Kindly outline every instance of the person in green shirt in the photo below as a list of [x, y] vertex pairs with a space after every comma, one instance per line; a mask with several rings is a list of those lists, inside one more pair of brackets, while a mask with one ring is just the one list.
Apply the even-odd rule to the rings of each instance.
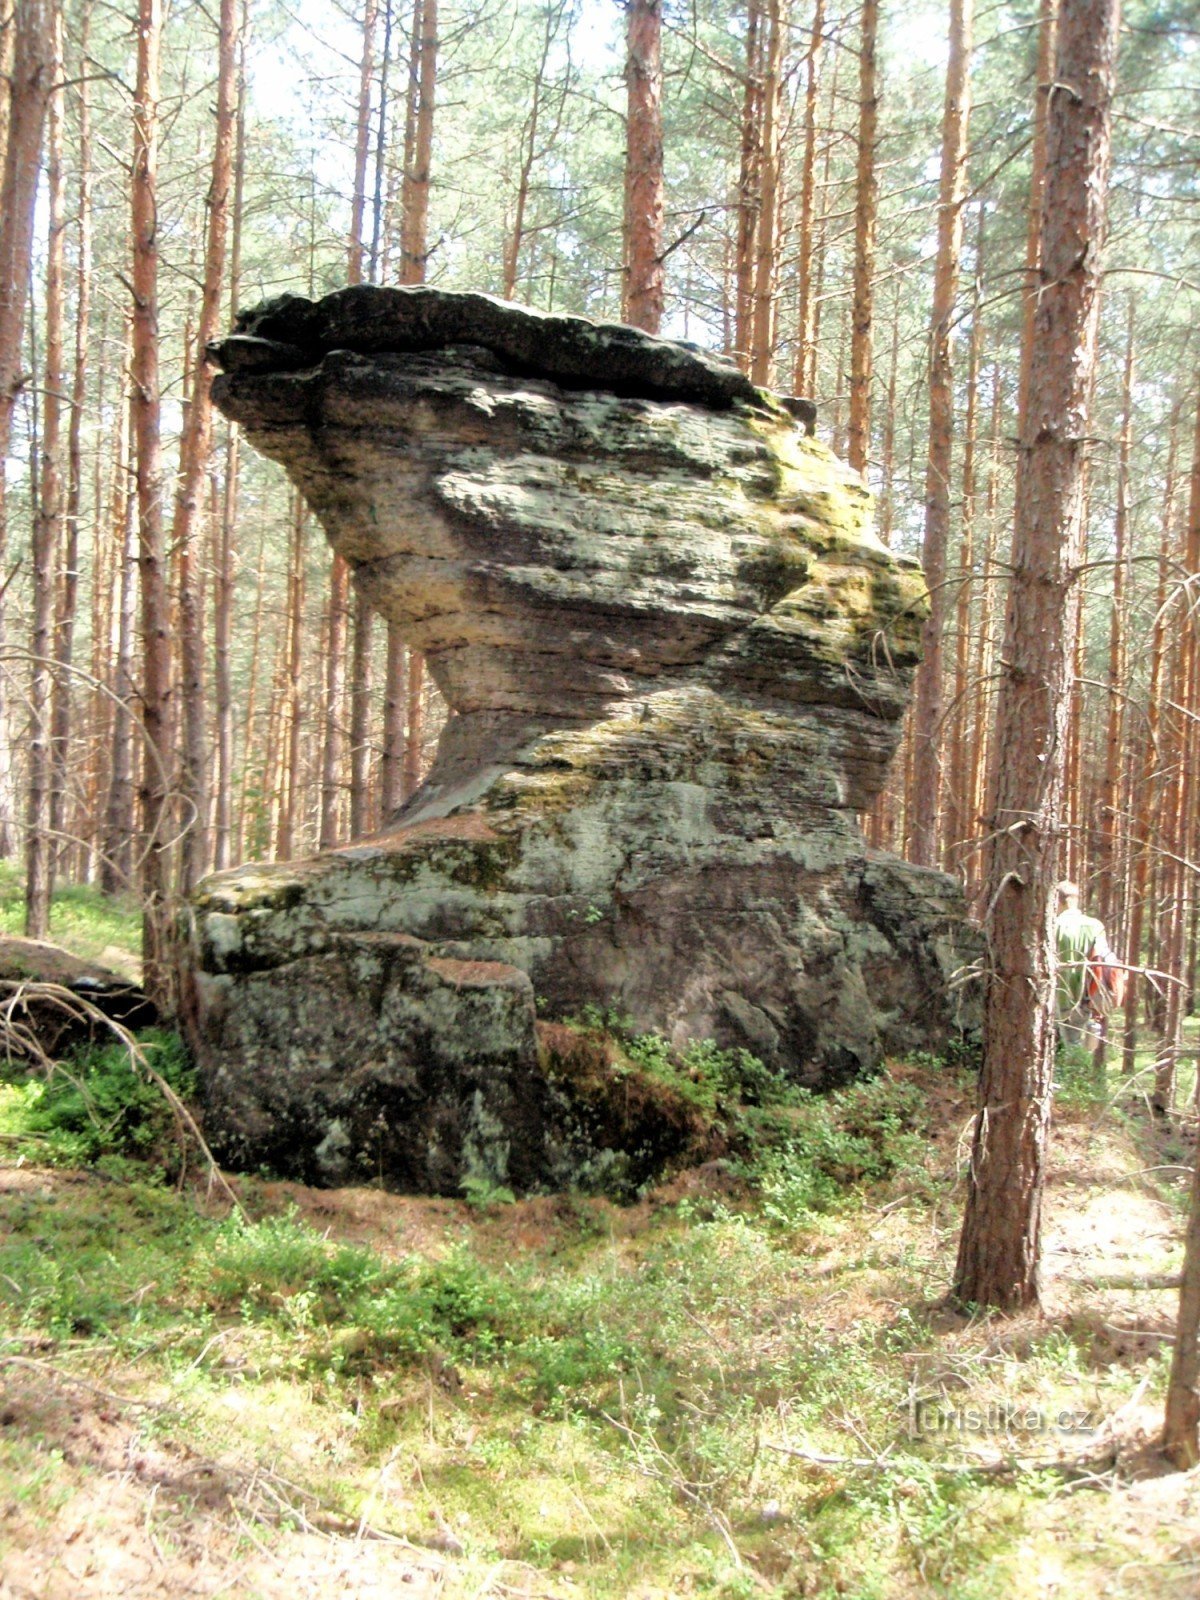
[[1085, 914], [1079, 906], [1080, 892], [1076, 883], [1065, 880], [1058, 885], [1059, 910], [1055, 926], [1057, 949], [1056, 1009], [1059, 1038], [1062, 1045], [1081, 1045], [1091, 1051], [1100, 1042], [1102, 1017], [1092, 1008], [1088, 966], [1117, 960], [1109, 947], [1104, 925], [1098, 918]]

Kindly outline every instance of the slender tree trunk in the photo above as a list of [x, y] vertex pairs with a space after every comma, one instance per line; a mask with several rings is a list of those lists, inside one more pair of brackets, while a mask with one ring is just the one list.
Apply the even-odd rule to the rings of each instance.
[[301, 738], [303, 719], [302, 684], [307, 508], [303, 498], [297, 490], [293, 497], [292, 533], [288, 577], [287, 638], [284, 700], [286, 736], [283, 741], [281, 796], [276, 841], [276, 854], [284, 860], [294, 855], [299, 807]]
[[978, 392], [982, 345], [982, 258], [984, 210], [980, 207], [963, 430], [962, 503], [955, 632], [954, 695], [951, 722], [951, 753], [948, 788], [945, 861], [950, 870], [961, 867], [975, 828], [975, 817], [969, 807], [970, 741], [978, 735], [970, 719], [970, 655], [974, 590], [978, 408]]
[[209, 786], [205, 701], [203, 616], [197, 558], [201, 503], [208, 477], [212, 445], [212, 412], [206, 350], [220, 332], [237, 109], [238, 0], [220, 0], [218, 31], [218, 70], [216, 120], [210, 184], [207, 200], [207, 227], [200, 310], [194, 347], [191, 395], [180, 443], [180, 468], [172, 537], [179, 559], [182, 732], [181, 798], [184, 808], [184, 828], [181, 842], [179, 892], [188, 895], [207, 867]]
[[766, 0], [767, 31], [760, 96], [762, 119], [760, 168], [761, 172], [760, 197], [754, 269], [750, 361], [751, 378], [765, 387], [771, 383], [775, 338], [776, 291], [781, 183], [781, 139], [780, 128], [784, 63], [788, 20], [787, 0]]
[[137, 528], [132, 487], [136, 473], [132, 424], [133, 398], [129, 378], [132, 354], [131, 347], [122, 370], [120, 419], [124, 426], [117, 433], [110, 527], [117, 572], [116, 634], [112, 678], [115, 694], [110, 769], [101, 864], [101, 886], [107, 893], [128, 892], [134, 888], [133, 837], [135, 832], [134, 757], [134, 724], [137, 695], [134, 660], [137, 599]]
[[1135, 1071], [1139, 1009], [1144, 981], [1141, 972], [1146, 907], [1153, 849], [1157, 842], [1160, 806], [1157, 802], [1155, 778], [1161, 759], [1159, 728], [1165, 655], [1167, 578], [1172, 552], [1176, 468], [1177, 428], [1173, 422], [1169, 443], [1160, 550], [1158, 593], [1152, 637], [1145, 731], [1142, 751], [1140, 791], [1134, 828], [1135, 841], [1130, 901], [1131, 911], [1125, 949], [1131, 967], [1124, 1009], [1123, 1072], [1131, 1075]]
[[25, 935], [43, 940], [49, 933], [54, 848], [50, 835], [51, 792], [53, 771], [51, 722], [55, 636], [55, 607], [63, 514], [63, 473], [61, 424], [65, 386], [64, 117], [62, 15], [57, 0], [50, 15], [53, 82], [56, 86], [49, 99], [47, 126], [48, 237], [47, 244], [40, 492], [32, 533], [33, 599], [32, 658], [27, 793]]
[[1027, 221], [1022, 333], [1018, 398], [1018, 416], [1023, 416], [1027, 407], [1030, 370], [1033, 348], [1033, 328], [1039, 293], [1040, 228], [1046, 176], [1048, 113], [1054, 70], [1060, 0], [1040, 0], [1031, 173]]
[[76, 91], [78, 110], [77, 265], [74, 316], [74, 357], [67, 448], [67, 482], [61, 586], [58, 601], [55, 647], [56, 668], [52, 693], [52, 757], [53, 775], [50, 812], [50, 830], [57, 859], [65, 865], [70, 855], [61, 842], [67, 826], [67, 797], [70, 766], [69, 751], [72, 729], [74, 638], [78, 594], [81, 510], [83, 489], [82, 426], [87, 397], [87, 379], [91, 313], [92, 233], [91, 112], [87, 65], [90, 38], [91, 0], [82, 0], [76, 56], [79, 65]]
[[1125, 639], [1127, 591], [1129, 474], [1132, 428], [1134, 343], [1134, 299], [1129, 296], [1127, 332], [1122, 391], [1122, 424], [1118, 453], [1113, 560], [1113, 596], [1110, 614], [1109, 660], [1104, 773], [1100, 805], [1099, 877], [1098, 894], [1099, 914], [1112, 938], [1118, 934], [1119, 860], [1125, 829], [1121, 816], [1122, 762], [1124, 745], [1126, 678], [1126, 652]]
[[363, 596], [355, 595], [354, 626], [351, 667], [350, 712], [350, 838], [354, 839], [362, 836], [370, 826], [370, 807], [369, 798], [372, 749], [370, 733], [373, 685], [372, 658], [373, 613]]
[[405, 284], [417, 284], [425, 281], [428, 248], [427, 233], [437, 66], [437, 0], [415, 0], [412, 41], [415, 94], [411, 159], [406, 158], [402, 200], [402, 246], [401, 281]]
[[[236, 423], [227, 423], [222, 500], [214, 583], [213, 619], [214, 635], [213, 676], [215, 711], [216, 775], [214, 806], [213, 863], [216, 870], [224, 870], [232, 864], [234, 849], [233, 782], [235, 759], [234, 702], [231, 661], [239, 495], [240, 437]], [[229, 298], [231, 317], [236, 316], [241, 289], [241, 257], [244, 199], [246, 138], [246, 58], [249, 0], [243, 0], [237, 43], [236, 110], [233, 167], [233, 196], [230, 235]], [[247, 723], [245, 753], [249, 756], [250, 728]]]
[[[26, 379], [24, 368], [24, 325], [30, 273], [34, 214], [44, 121], [53, 79], [52, 45], [49, 0], [15, 0], [10, 27], [12, 34], [11, 72], [8, 87], [3, 179], [0, 185], [0, 661], [7, 645], [5, 581], [8, 569], [6, 475], [15, 406]], [[10, 857], [15, 847], [15, 808], [7, 685], [0, 668], [0, 858]]]
[[855, 470], [866, 474], [870, 448], [870, 431], [875, 250], [878, 189], [876, 158], [878, 98], [876, 60], [879, 0], [864, 0], [861, 20], [858, 143], [855, 210], [855, 227], [848, 440], [848, 461]]
[[[1157, 1061], [1154, 1109], [1167, 1115], [1173, 1107], [1185, 1001], [1185, 963], [1189, 881], [1193, 872], [1187, 852], [1194, 835], [1196, 793], [1195, 770], [1196, 748], [1195, 725], [1200, 698], [1195, 598], [1185, 582], [1177, 596], [1181, 609], [1164, 753], [1168, 777], [1168, 803], [1163, 807], [1162, 822], [1165, 929], [1160, 960], [1165, 976], [1164, 1028]], [[1200, 571], [1200, 408], [1198, 404], [1192, 463], [1188, 526], [1183, 557], [1183, 571], [1190, 576]]]
[[171, 987], [167, 958], [169, 794], [170, 624], [163, 525], [159, 374], [157, 192], [159, 71], [162, 19], [161, 0], [139, 0], [136, 84], [133, 121], [132, 216], [133, 246], [133, 329], [132, 374], [142, 625], [142, 683], [143, 773], [140, 796], [143, 911], [143, 981], [148, 993], [170, 1011]]
[[735, 357], [744, 370], [749, 370], [752, 337], [755, 254], [762, 202], [762, 144], [763, 0], [748, 0], [745, 57], [745, 80], [742, 111], [740, 168], [737, 203]]
[[[415, 90], [415, 101], [410, 91], [411, 161], [406, 161], [402, 200], [402, 283], [424, 282], [428, 252], [427, 229], [437, 69], [437, 0], [414, 0], [411, 85]], [[422, 763], [424, 658], [414, 650], [408, 659], [408, 714], [403, 729], [403, 771], [420, 773]], [[401, 735], [395, 722], [385, 728], [384, 748], [394, 759]], [[389, 624], [389, 661], [393, 653], [392, 628]], [[384, 813], [390, 810], [385, 798]]]
[[813, 280], [815, 229], [817, 126], [821, 51], [825, 21], [823, 0], [814, 0], [810, 43], [805, 59], [804, 132], [797, 272], [798, 284], [796, 358], [793, 384], [797, 395], [808, 394], [815, 363], [815, 286]]
[[348, 566], [344, 559], [335, 555], [331, 564], [325, 665], [324, 734], [322, 750], [320, 815], [318, 844], [321, 850], [332, 848], [338, 841], [343, 754], [343, 718], [346, 683], [345, 660], [348, 596]]
[[949, 51], [943, 118], [937, 249], [934, 280], [929, 379], [929, 444], [926, 473], [923, 563], [930, 594], [930, 612], [924, 628], [923, 659], [917, 676], [914, 717], [914, 819], [911, 850], [914, 863], [935, 866], [941, 855], [941, 762], [945, 628], [947, 619], [947, 555], [951, 518], [951, 481], [954, 428], [954, 396], [951, 347], [962, 237], [962, 215], [966, 186], [972, 38], [972, 0], [950, 0]]
[[347, 264], [347, 281], [351, 286], [362, 282], [364, 261], [364, 230], [367, 170], [370, 142], [372, 88], [374, 69], [374, 42], [377, 14], [377, 0], [364, 0], [362, 26], [362, 47], [356, 127], [354, 182]]
[[[407, 685], [411, 663], [417, 659], [416, 653], [410, 657], [396, 629], [388, 627], [385, 696], [385, 727], [403, 729], [405, 725]], [[401, 737], [385, 740], [381, 768], [381, 796], [380, 807], [383, 823], [387, 823], [406, 796], [404, 776], [407, 746]]]
[[423, 735], [425, 723], [425, 663], [423, 655], [413, 650], [409, 656], [406, 689], [406, 734], [403, 769], [403, 797], [406, 801], [419, 787], [423, 777], [424, 765]]
[[664, 222], [665, 199], [662, 126], [662, 0], [630, 0], [627, 9], [627, 51], [625, 73], [627, 96], [624, 235], [626, 265], [623, 319], [654, 334], [659, 331], [665, 303]]
[[[1178, 1467], [1188, 1469], [1200, 1462], [1200, 1154], [1195, 1154], [1190, 1217], [1186, 1236], [1180, 1300], [1166, 1404], [1163, 1438], [1163, 1450]], [[1187, 665], [1184, 679], [1189, 716], [1184, 751], [1188, 783], [1183, 803], [1184, 823], [1179, 835], [1185, 846], [1196, 836], [1189, 809], [1194, 802], [1195, 721], [1200, 687], [1200, 651], [1193, 596], [1189, 595], [1183, 635]], [[1200, 405], [1198, 401], [1191, 469], [1185, 570], [1190, 576], [1200, 570]], [[1182, 979], [1182, 960], [1170, 976]], [[1181, 875], [1194, 876], [1194, 868], [1186, 870], [1180, 862]]]
[[953, 1287], [959, 1301], [1011, 1310], [1038, 1302], [1041, 1210], [1055, 1047], [1054, 888], [1060, 841], [1065, 738], [1082, 532], [1081, 497], [1099, 306], [1100, 254], [1105, 221], [1118, 24], [1118, 0], [1064, 0], [1048, 129], [1047, 180], [1042, 210], [1039, 303], [1034, 325], [1029, 404], [1021, 420], [1012, 567], [996, 733], [1005, 760], [999, 765], [992, 824], [998, 830], [988, 894], [990, 967], [986, 1003], [985, 1046], [964, 1221]]

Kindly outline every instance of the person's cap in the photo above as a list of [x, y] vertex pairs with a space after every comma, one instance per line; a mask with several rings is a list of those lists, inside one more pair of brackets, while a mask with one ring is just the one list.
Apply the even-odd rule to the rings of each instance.
[[1058, 883], [1056, 887], [1058, 895], [1063, 898], [1078, 897], [1079, 893], [1079, 886], [1075, 883], [1069, 880], [1064, 879]]

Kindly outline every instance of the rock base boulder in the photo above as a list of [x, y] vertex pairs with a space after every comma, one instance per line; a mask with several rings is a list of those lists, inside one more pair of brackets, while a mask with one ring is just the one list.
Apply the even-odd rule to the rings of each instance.
[[679, 1045], [701, 1037], [750, 1051], [797, 1082], [821, 1087], [872, 1070], [884, 1052], [938, 1048], [974, 1022], [971, 997], [956, 979], [979, 953], [953, 880], [868, 851], [854, 818], [876, 795], [898, 736], [927, 603], [920, 574], [874, 539], [863, 485], [797, 424], [796, 414], [712, 358], [643, 335], [427, 290], [354, 289], [319, 301], [278, 301], [246, 317], [225, 347], [214, 399], [302, 488], [367, 597], [419, 647], [452, 710], [429, 778], [379, 834], [302, 862], [238, 868], [202, 884], [190, 907], [189, 1027], [205, 1085], [208, 1133], [227, 1160], [333, 1183], [357, 1177], [422, 1191], [453, 1192], [474, 1175], [522, 1188], [566, 1183], [607, 1151], [647, 1170], [704, 1142], [689, 1116], [619, 1068], [568, 1072], [545, 1027], [595, 1004]]

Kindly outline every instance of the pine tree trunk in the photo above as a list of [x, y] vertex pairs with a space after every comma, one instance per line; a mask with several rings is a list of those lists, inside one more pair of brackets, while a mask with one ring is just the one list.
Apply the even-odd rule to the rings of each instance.
[[762, 0], [748, 0], [745, 54], [745, 76], [742, 111], [740, 168], [737, 196], [737, 239], [735, 257], [736, 305], [735, 318], [735, 357], [744, 370], [749, 370], [753, 322], [753, 295], [756, 246], [762, 202], [762, 95], [763, 47]]
[[954, 696], [950, 720], [950, 756], [944, 858], [949, 871], [962, 867], [977, 825], [969, 804], [970, 742], [975, 732], [970, 719], [970, 658], [974, 589], [977, 476], [978, 387], [982, 347], [982, 263], [984, 211], [981, 206], [979, 214], [963, 434], [961, 530], [955, 608]]
[[[67, 449], [67, 474], [62, 571], [56, 623], [55, 656], [56, 666], [52, 695], [52, 783], [49, 827], [57, 860], [65, 867], [71, 854], [62, 841], [68, 825], [67, 811], [74, 690], [74, 639], [79, 584], [80, 530], [83, 487], [82, 426], [86, 401], [91, 309], [92, 237], [91, 110], [86, 68], [90, 40], [91, 0], [82, 0], [76, 49], [78, 124], [77, 248], [73, 367]], [[79, 844], [94, 812], [87, 808], [78, 828]]]
[[51, 723], [58, 560], [63, 527], [62, 414], [65, 385], [64, 120], [62, 19], [61, 4], [55, 0], [50, 17], [53, 91], [48, 104], [47, 131], [48, 230], [45, 287], [45, 343], [40, 478], [40, 489], [31, 537], [33, 592], [32, 661], [26, 819], [25, 933], [29, 938], [48, 938], [54, 853], [50, 832], [51, 793], [53, 772]]
[[355, 596], [350, 694], [350, 839], [357, 839], [370, 828], [370, 776], [372, 751], [370, 735], [373, 685], [372, 670], [372, 648], [373, 614], [362, 595]]
[[626, 322], [655, 334], [659, 331], [665, 303], [664, 224], [665, 193], [663, 169], [661, 32], [662, 28], [662, 0], [630, 0], [627, 9], [627, 51], [625, 73], [627, 96], [624, 234], [626, 270], [623, 317]]
[[284, 702], [285, 736], [282, 741], [282, 775], [275, 850], [280, 859], [289, 859], [295, 852], [299, 808], [303, 709], [302, 684], [306, 543], [308, 516], [306, 502], [297, 490], [293, 497], [292, 534], [289, 558]]
[[415, 653], [411, 658], [396, 629], [389, 627], [387, 637], [385, 696], [385, 729], [400, 729], [400, 736], [385, 739], [381, 767], [381, 791], [380, 808], [382, 821], [387, 824], [405, 797], [404, 774], [406, 747], [403, 737], [406, 711], [406, 693], [411, 660], [417, 660]]
[[209, 857], [209, 785], [205, 702], [203, 614], [197, 556], [201, 502], [207, 482], [212, 448], [212, 410], [206, 351], [220, 331], [237, 109], [238, 0], [220, 0], [218, 31], [218, 66], [216, 119], [210, 185], [207, 200], [207, 227], [200, 310], [194, 347], [191, 395], [180, 443], [180, 469], [173, 527], [173, 544], [178, 553], [181, 668], [182, 734], [181, 798], [185, 815], [180, 854], [179, 893], [188, 895], [206, 869]]
[[775, 338], [776, 288], [781, 184], [781, 145], [780, 124], [784, 62], [788, 20], [786, 0], [767, 0], [766, 18], [767, 29], [760, 96], [762, 127], [760, 142], [760, 201], [755, 252], [749, 370], [753, 381], [767, 387], [771, 382]]
[[1121, 816], [1122, 762], [1124, 743], [1124, 713], [1126, 689], [1126, 650], [1125, 641], [1127, 590], [1129, 474], [1132, 427], [1134, 351], [1134, 300], [1129, 296], [1127, 334], [1122, 389], [1122, 423], [1118, 454], [1113, 559], [1113, 594], [1110, 623], [1104, 777], [1100, 805], [1100, 835], [1098, 855], [1098, 911], [1111, 937], [1120, 946], [1118, 903], [1119, 860], [1125, 829]]
[[951, 348], [962, 236], [962, 215], [966, 186], [972, 38], [972, 0], [950, 0], [949, 57], [945, 88], [929, 378], [929, 444], [925, 483], [924, 570], [930, 593], [930, 611], [923, 632], [923, 659], [917, 675], [913, 724], [914, 766], [912, 861], [927, 866], [938, 864], [941, 852], [941, 763], [945, 629], [949, 610], [947, 599], [947, 557], [951, 518], [951, 477], [955, 414]]
[[[34, 213], [44, 122], [53, 79], [49, 0], [15, 0], [10, 28], [12, 35], [11, 75], [8, 87], [3, 179], [0, 185], [0, 573], [8, 574], [6, 466], [10, 451], [14, 409], [25, 380], [23, 340], [31, 261]], [[16, 818], [7, 684], [0, 670], [0, 859], [11, 856], [16, 846], [15, 823]], [[7, 640], [5, 583], [0, 580], [0, 660], [4, 656]]]
[[992, 810], [998, 836], [993, 850], [986, 930], [990, 954], [983, 1061], [964, 1222], [953, 1287], [960, 1302], [1012, 1310], [1038, 1302], [1041, 1212], [1055, 1047], [1054, 893], [1061, 826], [1066, 731], [1082, 537], [1081, 497], [1099, 306], [1100, 250], [1104, 233], [1118, 21], [1118, 0], [1064, 0], [1048, 128], [1046, 189], [1042, 208], [1039, 299], [1030, 367], [1029, 403], [1021, 422], [1012, 563], [996, 733], [1003, 753]]
[[134, 498], [130, 488], [137, 470], [132, 425], [132, 319], [127, 334], [127, 358], [123, 365], [114, 456], [110, 520], [117, 593], [113, 622], [115, 635], [111, 678], [115, 699], [111, 728], [111, 749], [101, 863], [101, 887], [108, 894], [135, 890], [133, 869], [133, 840], [136, 828], [134, 782], [134, 732], [137, 698], [135, 667], [135, 624], [137, 605], [137, 529]]
[[847, 459], [854, 469], [865, 474], [870, 452], [870, 431], [875, 250], [878, 189], [876, 158], [878, 101], [876, 61], [879, 0], [864, 0], [861, 21], [853, 286], [851, 322], [851, 352]]
[[[240, 435], [235, 423], [227, 423], [223, 485], [215, 567], [213, 613], [213, 671], [216, 761], [213, 830], [213, 868], [223, 871], [232, 864], [235, 852], [233, 793], [235, 758], [234, 702], [231, 656], [232, 649], [234, 581], [237, 557], [240, 457]], [[240, 296], [246, 141], [246, 58], [249, 0], [243, 0], [237, 45], [235, 137], [233, 163], [233, 195], [230, 235], [229, 296], [231, 315], [236, 316]], [[249, 756], [250, 726], [246, 723], [245, 754]]]
[[823, 0], [814, 0], [810, 45], [805, 57], [804, 132], [797, 270], [798, 282], [796, 358], [793, 382], [795, 394], [808, 395], [815, 364], [815, 286], [813, 280], [816, 210], [817, 113], [819, 93], [821, 48], [825, 23]]
[[325, 661], [324, 732], [322, 751], [320, 816], [318, 845], [321, 850], [332, 848], [338, 841], [343, 753], [343, 718], [346, 683], [345, 662], [349, 569], [345, 559], [335, 554], [331, 564]]
[[173, 1008], [167, 956], [169, 812], [170, 612], [167, 593], [160, 427], [157, 202], [159, 67], [162, 20], [161, 0], [139, 0], [132, 178], [133, 294], [132, 381], [142, 625], [142, 684], [143, 772], [140, 795], [143, 914], [143, 983], [148, 993], [168, 1012]]
[[[411, 85], [408, 120], [411, 127], [411, 162], [407, 157], [402, 197], [402, 283], [411, 284], [424, 282], [428, 250], [427, 229], [437, 68], [437, 0], [414, 0]], [[404, 722], [402, 771], [421, 771], [424, 727], [422, 695], [412, 696], [412, 683], [423, 684], [424, 661], [418, 652], [412, 651], [408, 663], [408, 715]], [[400, 748], [401, 728], [395, 723], [385, 727], [384, 756]], [[393, 651], [392, 628], [389, 624], [389, 662]], [[385, 816], [391, 811], [385, 796], [383, 807]]]
[[1159, 731], [1165, 654], [1167, 578], [1172, 552], [1177, 448], [1177, 426], [1172, 422], [1163, 500], [1158, 590], [1151, 644], [1150, 670], [1138, 805], [1133, 827], [1134, 850], [1130, 900], [1130, 915], [1125, 951], [1130, 968], [1124, 1010], [1123, 1073], [1133, 1074], [1138, 1037], [1138, 1019], [1143, 983], [1141, 967], [1152, 854], [1157, 845], [1157, 830], [1159, 815], [1155, 779], [1160, 759]]

